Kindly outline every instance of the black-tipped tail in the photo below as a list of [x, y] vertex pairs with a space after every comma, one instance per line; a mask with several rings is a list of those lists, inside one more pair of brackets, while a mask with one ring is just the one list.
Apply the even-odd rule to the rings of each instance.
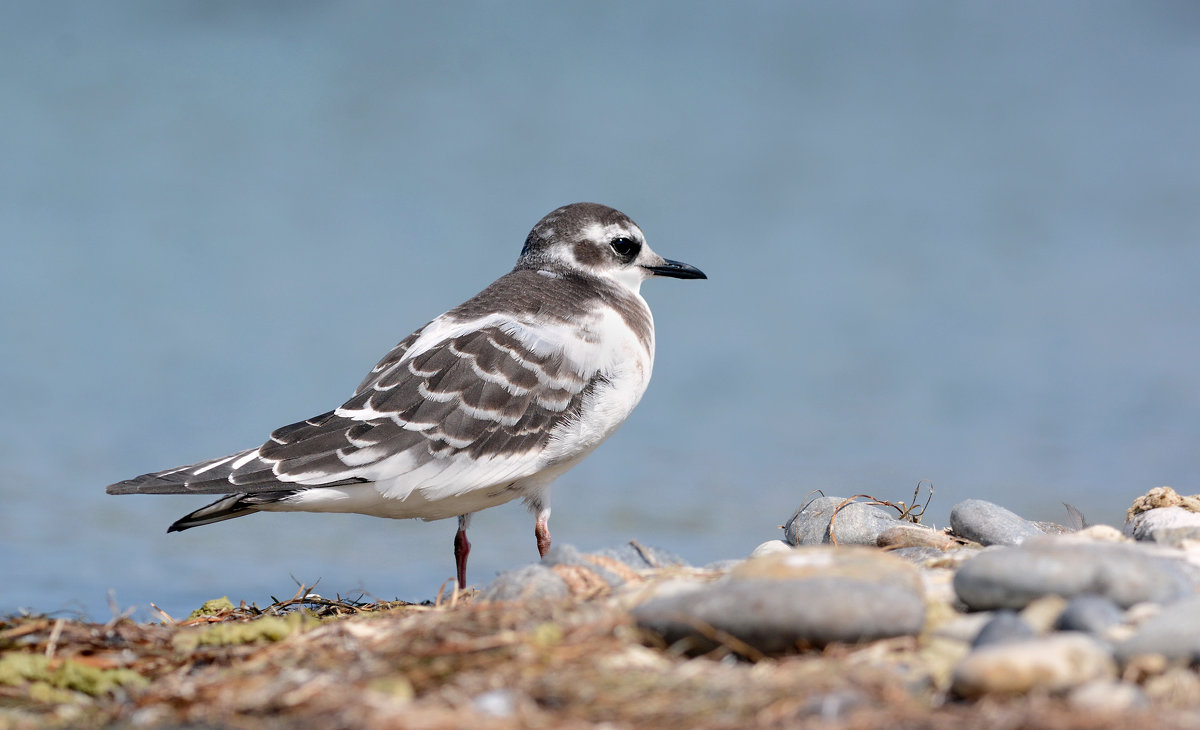
[[167, 533], [182, 531], [188, 529], [244, 516], [261, 510], [247, 503], [248, 495], [244, 494], [234, 494], [220, 499], [186, 515], [173, 523], [168, 529]]

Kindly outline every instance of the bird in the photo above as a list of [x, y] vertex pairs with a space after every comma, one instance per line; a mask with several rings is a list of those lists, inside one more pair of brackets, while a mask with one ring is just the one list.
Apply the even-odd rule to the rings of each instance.
[[654, 319], [639, 287], [648, 278], [707, 279], [699, 268], [660, 256], [647, 245], [642, 229], [624, 213], [605, 205], [583, 202], [560, 207], [543, 217], [529, 232], [513, 269], [471, 298], [420, 327], [386, 353], [339, 408], [274, 430], [263, 445], [218, 458], [150, 473], [108, 485], [108, 494], [214, 494], [223, 496], [170, 524], [170, 533], [257, 513], [293, 511], [355, 513], [395, 519], [459, 520], [453, 543], [458, 587], [465, 589], [470, 544], [466, 534], [473, 513], [521, 498], [535, 516], [535, 542], [542, 558], [550, 548], [550, 487], [557, 478], [595, 450], [628, 418], [648, 386], [655, 357]]

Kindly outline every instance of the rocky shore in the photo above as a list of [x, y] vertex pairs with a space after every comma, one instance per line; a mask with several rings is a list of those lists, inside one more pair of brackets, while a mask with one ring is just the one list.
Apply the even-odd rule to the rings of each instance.
[[1200, 500], [1160, 486], [1135, 500], [1122, 529], [1104, 525], [1034, 523], [994, 504], [970, 499], [953, 507], [950, 527], [940, 531], [913, 522], [913, 510], [864, 498], [819, 497], [802, 506], [784, 526], [784, 538], [761, 545], [747, 558], [697, 568], [672, 555], [635, 543], [594, 554], [559, 545], [541, 562], [502, 575], [482, 589], [444, 595], [434, 604], [363, 604], [323, 598], [308, 591], [264, 609], [214, 600], [185, 620], [140, 625], [120, 617], [101, 625], [33, 615], [0, 619], [0, 729], [55, 726], [368, 728], [413, 727], [880, 727], [1200, 727]]

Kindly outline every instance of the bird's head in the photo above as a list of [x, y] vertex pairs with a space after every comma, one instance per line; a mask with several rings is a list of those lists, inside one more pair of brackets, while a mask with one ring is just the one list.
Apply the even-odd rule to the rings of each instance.
[[664, 258], [650, 249], [640, 228], [626, 215], [615, 209], [595, 203], [575, 203], [555, 209], [535, 225], [528, 236], [517, 263], [517, 268], [531, 268], [549, 273], [574, 273], [614, 280], [637, 293], [643, 280], [656, 276], [689, 279], [705, 279], [707, 275], [693, 266]]

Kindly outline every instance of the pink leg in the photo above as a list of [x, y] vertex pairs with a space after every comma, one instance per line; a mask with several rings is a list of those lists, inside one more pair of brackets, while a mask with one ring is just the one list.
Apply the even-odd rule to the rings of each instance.
[[461, 515], [459, 518], [459, 526], [454, 541], [454, 552], [456, 563], [458, 585], [460, 589], [465, 589], [466, 583], [466, 566], [471, 547], [471, 545], [467, 538], [466, 531], [469, 521], [469, 515]]
[[548, 526], [549, 508], [539, 511], [535, 525], [535, 535], [540, 556], [544, 558], [551, 545], [551, 536]]

